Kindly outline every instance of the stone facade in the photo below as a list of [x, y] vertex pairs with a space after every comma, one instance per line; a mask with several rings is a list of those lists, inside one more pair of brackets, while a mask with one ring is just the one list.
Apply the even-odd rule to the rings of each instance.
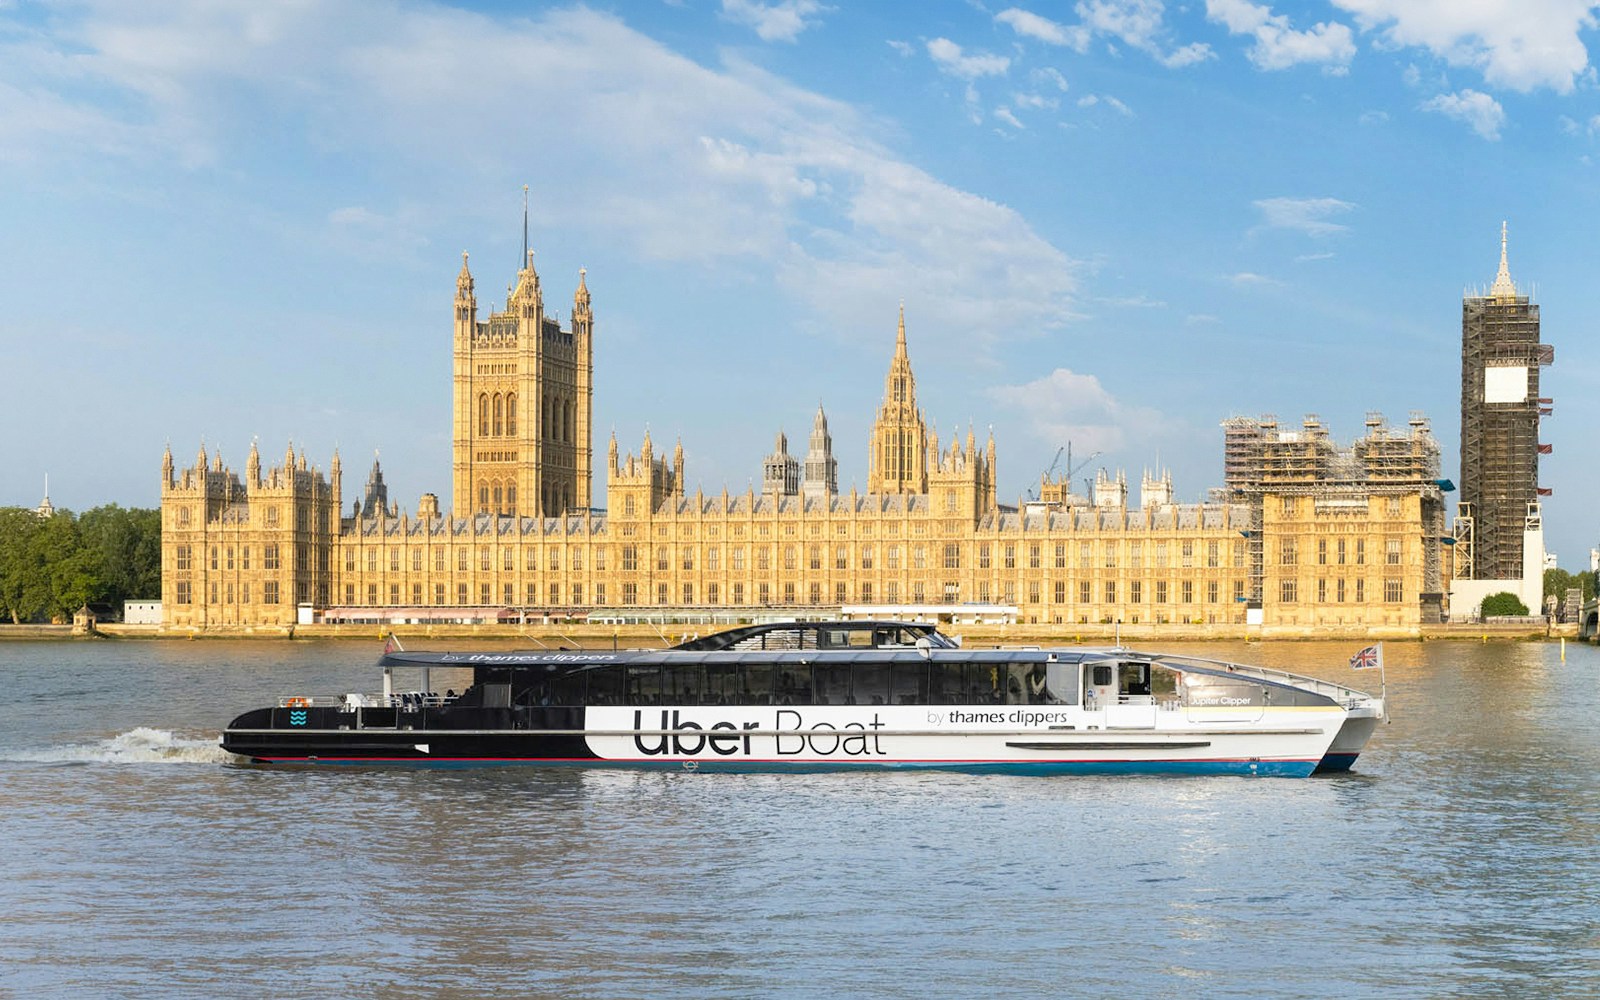
[[329, 620], [485, 620], [520, 616], [637, 613], [652, 609], [833, 611], [843, 604], [952, 604], [975, 602], [1014, 605], [1022, 622], [1065, 625], [1109, 622], [1243, 624], [1260, 607], [1264, 627], [1290, 630], [1345, 623], [1415, 628], [1438, 560], [1437, 486], [1418, 477], [1319, 489], [1315, 480], [1220, 492], [1204, 503], [1174, 503], [1170, 477], [1145, 477], [1137, 507], [1130, 502], [1124, 475], [1098, 482], [1091, 501], [1071, 494], [1064, 481], [1043, 484], [1042, 501], [1011, 507], [997, 502], [994, 437], [980, 447], [972, 432], [943, 446], [917, 407], [903, 311], [872, 441], [869, 492], [838, 494], [824, 415], [816, 414], [803, 488], [782, 437], [763, 492], [706, 494], [687, 490], [681, 443], [668, 460], [645, 434], [638, 454], [621, 454], [613, 434], [605, 467], [607, 510], [594, 509], [587, 494], [593, 318], [581, 279], [571, 334], [540, 319], [538, 280], [529, 260], [504, 314], [476, 323], [471, 274], [463, 266], [456, 294], [455, 494], [449, 511], [425, 494], [414, 515], [389, 504], [376, 461], [361, 502], [341, 518], [341, 464], [336, 454], [327, 477], [290, 450], [281, 466], [263, 472], [254, 446], [243, 478], [202, 450], [193, 468], [175, 472], [169, 448], [163, 468], [163, 599], [167, 626], [290, 625], [300, 604]]

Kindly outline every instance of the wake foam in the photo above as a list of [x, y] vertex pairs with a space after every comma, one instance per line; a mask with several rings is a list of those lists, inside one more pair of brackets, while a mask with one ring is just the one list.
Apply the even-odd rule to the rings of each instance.
[[47, 763], [95, 763], [140, 764], [145, 763], [216, 764], [229, 762], [237, 758], [221, 748], [216, 738], [185, 738], [167, 730], [144, 727], [138, 727], [93, 744], [66, 745], [42, 749], [0, 753], [7, 760]]

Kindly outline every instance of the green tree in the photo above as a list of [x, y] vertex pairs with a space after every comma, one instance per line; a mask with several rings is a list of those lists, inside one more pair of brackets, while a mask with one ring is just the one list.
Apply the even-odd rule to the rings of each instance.
[[1484, 597], [1481, 613], [1483, 617], [1516, 616], [1525, 616], [1529, 615], [1529, 610], [1516, 595], [1509, 592], [1500, 592]]
[[160, 594], [160, 515], [158, 509], [126, 509], [110, 504], [85, 511], [77, 520], [83, 547], [90, 557], [97, 585], [91, 599], [108, 603], [118, 608], [129, 599], [156, 599]]
[[19, 507], [0, 508], [0, 611], [15, 624], [34, 621], [43, 614], [48, 604], [49, 591], [47, 579], [38, 560], [38, 537], [44, 524], [33, 510]]
[[1577, 589], [1581, 591], [1583, 600], [1589, 600], [1595, 596], [1595, 573], [1587, 572], [1574, 574], [1558, 568], [1544, 570], [1543, 583], [1543, 593], [1545, 598], [1555, 597], [1559, 600], [1564, 599], [1568, 589]]

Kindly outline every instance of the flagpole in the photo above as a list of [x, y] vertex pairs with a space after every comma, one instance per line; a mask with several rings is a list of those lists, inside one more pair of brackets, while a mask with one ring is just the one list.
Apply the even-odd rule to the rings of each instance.
[[1390, 721], [1386, 687], [1386, 664], [1384, 658], [1383, 643], [1381, 639], [1378, 644], [1378, 656], [1380, 671], [1380, 696], [1384, 705], [1384, 721], [1389, 724]]

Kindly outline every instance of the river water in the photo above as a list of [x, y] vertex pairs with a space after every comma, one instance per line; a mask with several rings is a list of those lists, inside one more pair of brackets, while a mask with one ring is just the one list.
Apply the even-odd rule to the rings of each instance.
[[[237, 766], [215, 746], [218, 730], [234, 714], [282, 695], [376, 689], [376, 642], [0, 642], [0, 689], [10, 704], [0, 719], [0, 995], [12, 997], [640, 997], [987, 996], [1178, 997], [1600, 997], [1600, 651], [1585, 647], [1471, 642], [1387, 645], [1391, 713], [1352, 774], [1299, 780], [1232, 778], [1034, 778], [921, 774], [733, 775], [556, 769], [267, 771]], [[1294, 670], [1374, 688], [1377, 675], [1347, 670], [1354, 643], [1215, 644], [1173, 648]]]

